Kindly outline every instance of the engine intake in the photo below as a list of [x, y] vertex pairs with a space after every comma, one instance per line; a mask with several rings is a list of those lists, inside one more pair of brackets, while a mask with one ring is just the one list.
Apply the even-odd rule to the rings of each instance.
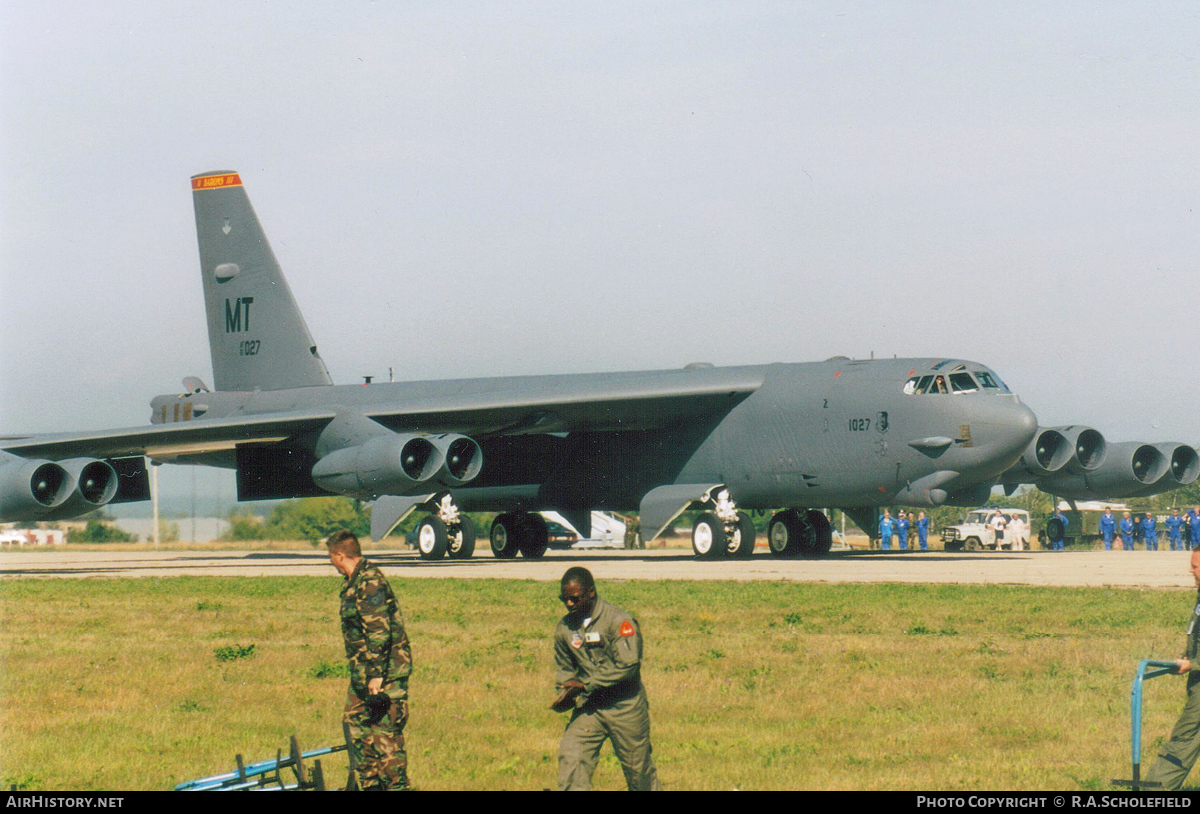
[[60, 464], [43, 460], [27, 460], [0, 452], [0, 501], [0, 517], [11, 521], [37, 520], [66, 503], [71, 496], [75, 485], [74, 477]]
[[1082, 474], [1098, 470], [1103, 465], [1106, 458], [1107, 442], [1098, 430], [1081, 426], [1066, 426], [1054, 428], [1067, 441], [1070, 457], [1066, 465], [1067, 470], [1078, 474]]
[[1200, 457], [1195, 448], [1183, 444], [1173, 443], [1162, 443], [1153, 445], [1163, 456], [1167, 463], [1162, 476], [1147, 487], [1131, 495], [1133, 497], [1149, 496], [1191, 484], [1195, 481], [1200, 473]]
[[1039, 428], [1038, 432], [1025, 451], [1015, 469], [1023, 468], [1025, 472], [1035, 477], [1041, 477], [1059, 471], [1070, 461], [1072, 454], [1072, 445], [1069, 439], [1056, 429]]
[[430, 437], [431, 442], [441, 451], [445, 462], [434, 478], [440, 483], [447, 486], [458, 486], [471, 481], [480, 473], [483, 463], [482, 451], [478, 443], [469, 437], [453, 434]]
[[119, 482], [116, 470], [106, 461], [88, 458], [76, 458], [59, 462], [60, 466], [68, 473], [74, 483], [74, 487], [68, 499], [59, 506], [49, 511], [43, 518], [47, 520], [70, 518], [93, 511], [109, 503], [117, 494]]

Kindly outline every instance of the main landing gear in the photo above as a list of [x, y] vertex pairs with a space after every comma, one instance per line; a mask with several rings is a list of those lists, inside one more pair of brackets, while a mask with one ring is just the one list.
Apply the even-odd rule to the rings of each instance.
[[[452, 559], [469, 559], [474, 555], [477, 533], [473, 522], [455, 507], [450, 495], [445, 495], [437, 505], [437, 510], [423, 518], [417, 528], [417, 548], [420, 558], [427, 560], [439, 560], [446, 556]], [[542, 557], [547, 550], [549, 533], [546, 521], [539, 513], [512, 512], [498, 515], [491, 526], [490, 542], [493, 553], [498, 559], [513, 559], [518, 553], [527, 558], [534, 559]]]
[[446, 495], [439, 503], [437, 512], [426, 516], [419, 524], [417, 530], [417, 548], [420, 558], [428, 560], [438, 560], [448, 555], [452, 559], [468, 559], [473, 555], [476, 541], [476, 530], [472, 521], [460, 513], [454, 505], [450, 496]]
[[807, 558], [817, 558], [826, 556], [832, 547], [832, 529], [829, 519], [820, 510], [812, 509], [802, 512], [796, 509], [789, 509], [773, 515], [768, 528], [768, 543], [771, 554], [778, 557], [789, 558], [800, 556]]
[[491, 550], [497, 559], [513, 559], [519, 553], [526, 558], [531, 559], [541, 558], [546, 552], [548, 545], [548, 529], [545, 519], [538, 513], [514, 512], [499, 514], [493, 522], [490, 534]]
[[726, 557], [742, 559], [749, 558], [754, 550], [756, 530], [750, 516], [737, 510], [727, 491], [723, 490], [718, 495], [711, 511], [705, 512], [697, 518], [693, 527], [692, 540], [694, 553], [698, 559], [713, 559], [719, 557]]

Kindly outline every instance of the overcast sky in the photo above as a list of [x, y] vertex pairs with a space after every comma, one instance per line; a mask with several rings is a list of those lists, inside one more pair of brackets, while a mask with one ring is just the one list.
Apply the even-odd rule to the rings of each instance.
[[188, 176], [210, 170], [238, 170], [336, 383], [395, 373], [397, 379], [672, 368], [701, 360], [723, 365], [894, 355], [968, 358], [992, 366], [1047, 425], [1086, 422], [1113, 440], [1200, 441], [1197, 375], [1200, 224], [1200, 9], [1193, 3], [762, 3], [58, 2], [0, 2], [0, 433], [65, 431], [146, 424], [151, 396], [178, 391], [187, 374], [212, 382]]

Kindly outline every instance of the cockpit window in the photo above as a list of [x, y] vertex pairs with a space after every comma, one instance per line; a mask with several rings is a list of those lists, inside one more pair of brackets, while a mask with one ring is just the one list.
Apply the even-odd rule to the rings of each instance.
[[913, 376], [907, 379], [903, 387], [903, 392], [908, 395], [959, 393], [971, 393], [985, 390], [1006, 393], [1010, 392], [994, 373], [987, 371], [967, 371], [961, 364], [948, 374]]
[[1006, 385], [993, 372], [987, 371], [975, 371], [974, 375], [984, 389], [996, 389], [1002, 392], [1006, 393], [1010, 392]]
[[940, 391], [935, 388], [933, 381], [935, 377], [931, 375], [915, 376], [909, 379], [904, 385], [903, 392], [907, 395], [917, 394], [919, 395], [934, 392], [945, 392], [944, 388]]
[[954, 393], [966, 393], [978, 391], [978, 386], [969, 373], [963, 372], [958, 372], [950, 374], [950, 380]]

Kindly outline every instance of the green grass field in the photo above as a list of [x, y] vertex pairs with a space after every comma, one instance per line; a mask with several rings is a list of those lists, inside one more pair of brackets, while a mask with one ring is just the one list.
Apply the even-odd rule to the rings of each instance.
[[[1102, 789], [1129, 772], [1129, 688], [1138, 659], [1178, 655], [1192, 592], [998, 587], [638, 581], [601, 583], [601, 594], [639, 616], [646, 640], [643, 676], [652, 703], [654, 754], [667, 789]], [[249, 762], [271, 758], [294, 732], [305, 749], [338, 743], [346, 682], [336, 608], [340, 577], [321, 578], [195, 578], [123, 580], [8, 580], [0, 582], [0, 783], [25, 789], [169, 789], [182, 781], [233, 769], [236, 752]], [[545, 709], [553, 698], [551, 632], [561, 613], [556, 584], [498, 580], [396, 579], [415, 655], [408, 743], [411, 778], [420, 789], [542, 789], [555, 784], [557, 741], [566, 718]], [[1146, 683], [1145, 766], [1183, 706], [1183, 679], [1166, 677]], [[623, 788], [619, 767], [608, 746], [595, 779], [597, 789]], [[327, 777], [344, 780], [344, 756], [325, 761]]]

